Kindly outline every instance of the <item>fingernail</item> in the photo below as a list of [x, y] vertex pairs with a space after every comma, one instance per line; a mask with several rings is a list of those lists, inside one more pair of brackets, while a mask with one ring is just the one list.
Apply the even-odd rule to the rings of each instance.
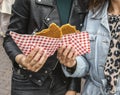
[[47, 58], [50, 56], [47, 52], [45, 55], [46, 59]]
[[33, 47], [32, 45], [31, 50], [34, 50], [34, 46]]
[[36, 49], [39, 49], [39, 46], [35, 46]]

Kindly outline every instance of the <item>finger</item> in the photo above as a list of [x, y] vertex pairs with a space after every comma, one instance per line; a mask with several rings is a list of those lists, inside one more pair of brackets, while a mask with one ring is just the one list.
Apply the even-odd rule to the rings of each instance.
[[30, 68], [29, 64], [26, 62], [26, 56], [24, 56], [21, 58], [21, 62], [20, 66], [21, 64], [23, 68], [26, 69]]
[[37, 64], [34, 65], [33, 68], [35, 72], [36, 72], [42, 68], [46, 61], [48, 57], [46, 52], [44, 52]]
[[48, 57], [47, 52], [45, 50], [39, 61], [39, 63], [45, 63]]
[[64, 56], [62, 54], [66, 46], [64, 45], [58, 49], [57, 54], [57, 58], [60, 62], [61, 59], [61, 56]]
[[35, 72], [37, 72], [42, 68], [46, 61], [48, 59], [45, 59], [45, 61], [43, 61], [44, 64], [40, 64], [38, 65], [42, 65], [38, 67]]
[[29, 64], [26, 65], [27, 70], [33, 71], [32, 70], [32, 66]]
[[42, 68], [42, 64], [38, 64], [34, 65], [31, 69], [33, 72], [37, 72], [38, 70], [38, 69]]
[[74, 60], [75, 60], [78, 54], [79, 53], [75, 52], [74, 53], [71, 59]]
[[57, 57], [59, 61], [62, 60], [64, 49], [65, 51], [66, 45], [63, 45], [63, 46], [59, 48], [57, 53]]
[[59, 55], [58, 56], [57, 54], [57, 58], [60, 62], [61, 58]]
[[35, 47], [35, 49], [31, 51], [29, 55], [27, 56], [26, 61], [28, 64], [30, 62], [39, 50], [39, 47]]
[[71, 58], [69, 58], [67, 57], [65, 61], [66, 64], [70, 63], [68, 62], [72, 63], [76, 60], [77, 54], [78, 53], [74, 52]]
[[75, 53], [75, 49], [76, 48], [72, 47], [68, 54], [67, 58], [71, 59], [74, 55]]
[[34, 71], [34, 72], [38, 72], [43, 66], [42, 64], [38, 64], [40, 65], [36, 67]]
[[65, 49], [66, 47], [66, 45], [61, 46], [58, 50], [58, 56], [62, 56], [61, 55]]
[[60, 60], [58, 61], [62, 64], [65, 64], [65, 61], [64, 60]]
[[63, 57], [67, 57], [67, 56], [71, 49], [72, 48], [71, 45], [68, 45], [63, 52]]
[[76, 60], [75, 59], [73, 60], [66, 60], [65, 64], [64, 65], [68, 67], [72, 67], [76, 64]]
[[76, 63], [76, 58], [78, 53], [76, 52], [75, 52], [72, 57], [67, 60], [69, 62], [65, 62], [69, 64], [67, 64], [69, 67], [73, 67]]
[[31, 61], [30, 64], [32, 66], [36, 64], [39, 60], [41, 56], [43, 53], [43, 48], [39, 48], [39, 50]]
[[62, 57], [57, 57], [57, 58], [61, 64], [64, 64], [64, 59], [63, 61]]

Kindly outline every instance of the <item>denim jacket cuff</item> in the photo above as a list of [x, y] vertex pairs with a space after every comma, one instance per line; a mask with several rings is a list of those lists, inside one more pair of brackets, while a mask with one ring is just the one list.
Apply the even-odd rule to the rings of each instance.
[[63, 71], [67, 77], [82, 77], [86, 75], [87, 72], [88, 74], [89, 66], [87, 62], [82, 56], [79, 56], [76, 58], [77, 62], [76, 69], [74, 73], [72, 74], [67, 71], [66, 67], [62, 66]]

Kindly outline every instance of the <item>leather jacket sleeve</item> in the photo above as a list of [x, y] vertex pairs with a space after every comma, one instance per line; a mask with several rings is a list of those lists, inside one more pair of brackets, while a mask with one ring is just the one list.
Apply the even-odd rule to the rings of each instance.
[[[68, 90], [72, 90], [78, 92], [80, 92], [81, 87], [80, 89], [81, 85], [80, 87], [81, 83], [81, 78], [76, 78], [78, 77], [74, 78], [69, 77], [70, 81], [70, 82], [68, 86]], [[74, 70], [75, 72], [76, 65], [72, 68], [67, 68], [68, 72], [72, 74], [73, 74]]]
[[69, 78], [70, 82], [68, 85], [68, 90], [70, 90], [75, 91], [79, 93], [81, 88], [81, 78], [70, 78], [72, 77]]
[[[28, 10], [26, 6], [25, 8], [25, 3], [27, 6], [26, 2], [27, 4], [27, 0], [16, 0], [16, 1], [12, 8], [12, 16], [10, 20], [10, 23], [8, 27], [8, 31], [6, 33], [6, 37], [4, 39], [3, 45], [5, 49], [6, 52], [14, 64], [15, 60], [15, 56], [22, 53], [21, 51], [17, 46], [12, 39], [9, 34], [10, 31], [14, 31], [20, 33], [25, 33], [27, 30], [28, 18], [28, 14], [29, 10]], [[22, 3], [24, 4], [21, 4]], [[21, 6], [22, 5], [24, 6]]]

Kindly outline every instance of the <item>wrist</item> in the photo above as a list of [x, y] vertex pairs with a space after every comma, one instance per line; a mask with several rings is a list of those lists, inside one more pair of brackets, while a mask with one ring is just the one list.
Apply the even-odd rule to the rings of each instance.
[[76, 69], [77, 64], [76, 60], [74, 64], [72, 67], [66, 67], [67, 71], [71, 74], [73, 74]]

